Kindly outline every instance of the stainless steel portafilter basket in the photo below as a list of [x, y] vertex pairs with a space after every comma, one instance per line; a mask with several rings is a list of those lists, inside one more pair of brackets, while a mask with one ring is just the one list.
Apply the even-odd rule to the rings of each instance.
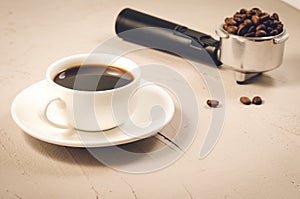
[[[152, 48], [179, 55], [200, 62], [213, 62], [215, 66], [230, 67], [236, 72], [236, 82], [243, 83], [249, 79], [259, 74], [275, 69], [281, 65], [283, 58], [285, 41], [289, 38], [285, 30], [278, 35], [265, 37], [246, 37], [230, 34], [223, 28], [223, 24], [217, 28], [216, 32], [220, 40], [216, 40], [209, 35], [185, 27], [138, 11], [127, 8], [120, 12], [117, 18], [115, 26], [116, 32], [119, 37], [129, 41]], [[209, 56], [211, 61], [207, 61], [207, 56]], [[141, 30], [139, 31], [131, 31], [133, 30]]]
[[258, 74], [269, 71], [275, 69], [281, 65], [283, 58], [285, 42], [288, 38], [288, 35], [284, 29], [282, 33], [274, 36], [262, 37], [244, 37], [231, 34], [227, 33], [223, 28], [223, 24], [215, 30], [220, 39], [220, 46], [218, 52], [218, 59], [224, 64], [233, 68], [236, 72], [236, 80], [239, 82], [243, 82], [249, 78]]

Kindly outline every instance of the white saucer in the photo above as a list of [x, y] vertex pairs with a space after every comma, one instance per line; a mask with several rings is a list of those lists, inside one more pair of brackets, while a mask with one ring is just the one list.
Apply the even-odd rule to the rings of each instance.
[[[53, 99], [54, 95], [49, 90], [45, 80], [34, 84], [25, 89], [16, 96], [12, 104], [11, 109], [12, 118], [21, 129], [31, 136], [43, 141], [54, 144], [73, 147], [100, 147], [117, 145], [135, 141], [154, 135], [172, 119], [174, 112], [174, 104], [172, 99], [169, 94], [160, 87], [154, 84], [144, 84], [135, 93], [130, 101], [130, 107], [135, 106], [135, 110], [130, 113], [130, 119], [118, 127], [106, 131], [98, 132], [87, 132], [74, 129], [64, 129], [52, 125], [43, 118], [40, 113], [43, 102]], [[59, 110], [56, 112], [52, 110], [56, 115], [55, 116], [59, 118]]]

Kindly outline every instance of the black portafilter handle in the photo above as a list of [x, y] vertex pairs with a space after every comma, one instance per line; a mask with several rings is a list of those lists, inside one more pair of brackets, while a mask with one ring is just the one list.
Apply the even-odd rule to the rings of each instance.
[[115, 30], [118, 36], [122, 39], [148, 47], [168, 52], [174, 54], [196, 61], [218, 66], [222, 64], [218, 59], [216, 53], [219, 47], [220, 43], [209, 35], [205, 34], [171, 22], [146, 14], [132, 9], [126, 8], [120, 12], [117, 18], [115, 26]]

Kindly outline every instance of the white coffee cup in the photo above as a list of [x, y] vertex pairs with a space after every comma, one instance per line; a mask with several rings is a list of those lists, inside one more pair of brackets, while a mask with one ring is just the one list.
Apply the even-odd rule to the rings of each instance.
[[[55, 97], [46, 102], [43, 108], [43, 112], [48, 121], [54, 125], [64, 128], [73, 128], [86, 131], [100, 131], [114, 128], [129, 119], [128, 112], [128, 103], [132, 95], [139, 85], [141, 72], [137, 64], [126, 58], [110, 54], [79, 54], [60, 59], [49, 66], [46, 73], [46, 80], [52, 93]], [[101, 91], [88, 91], [71, 89], [58, 84], [53, 80], [60, 72], [76, 65], [100, 65], [113, 66], [129, 72], [133, 76], [133, 80], [128, 84], [122, 87]], [[50, 106], [55, 103], [59, 103], [63, 109], [65, 120], [65, 124], [58, 124], [47, 117], [47, 112]]]

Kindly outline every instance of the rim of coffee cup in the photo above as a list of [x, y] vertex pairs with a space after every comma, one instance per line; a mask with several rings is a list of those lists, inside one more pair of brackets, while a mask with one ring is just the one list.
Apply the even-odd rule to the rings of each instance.
[[[129, 59], [118, 55], [103, 53], [94, 53], [92, 54], [86, 53], [82, 54], [76, 54], [65, 57], [62, 58], [52, 63], [48, 68], [46, 72], [46, 79], [51, 85], [64, 91], [72, 92], [85, 93], [89, 94], [90, 93], [104, 93], [113, 92], [118, 90], [122, 90], [127, 88], [139, 81], [141, 74], [139, 67], [136, 63]], [[65, 87], [60, 85], [55, 82], [54, 81], [54, 77], [60, 72], [68, 68], [67, 66], [77, 65], [81, 65], [82, 64], [97, 64], [110, 65], [115, 67], [124, 69], [130, 72], [133, 76], [133, 81], [132, 81], [128, 84], [121, 87], [116, 88], [108, 90], [100, 91], [90, 91], [78, 90]], [[105, 57], [107, 62], [108, 61], [110, 62], [102, 63], [92, 63], [94, 62], [89, 63], [85, 63], [88, 59], [89, 58], [94, 58], [94, 57], [99, 59], [99, 57], [103, 58], [102, 62]], [[119, 62], [126, 62], [126, 67], [122, 67], [125, 65], [123, 64], [121, 65], [117, 63]], [[66, 62], [73, 60], [74, 64], [69, 62], [69, 64]], [[58, 65], [62, 65], [61, 68], [57, 69]], [[125, 68], [128, 67], [129, 65], [131, 69]]]

